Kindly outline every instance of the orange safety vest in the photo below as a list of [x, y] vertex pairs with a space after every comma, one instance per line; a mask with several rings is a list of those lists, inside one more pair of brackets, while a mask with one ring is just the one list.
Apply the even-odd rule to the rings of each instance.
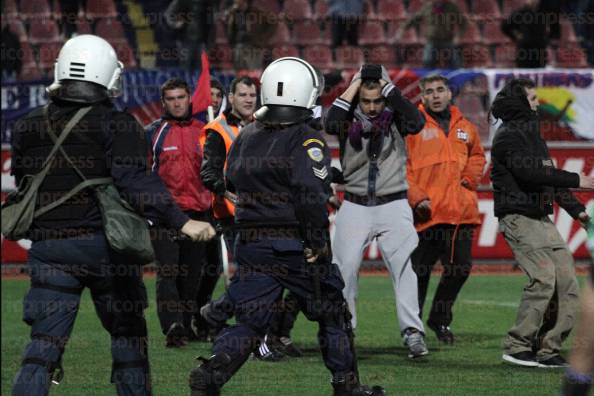
[[[221, 114], [202, 128], [202, 132], [200, 138], [201, 147], [204, 147], [206, 139], [206, 134], [207, 130], [215, 131], [217, 133], [223, 138], [225, 144], [226, 154], [228, 154], [231, 146], [240, 131], [237, 126], [228, 125], [225, 115]], [[220, 219], [231, 217], [233, 217], [235, 213], [235, 205], [230, 201], [213, 193], [212, 196], [212, 205], [215, 218]], [[225, 169], [227, 165], [225, 160]]]

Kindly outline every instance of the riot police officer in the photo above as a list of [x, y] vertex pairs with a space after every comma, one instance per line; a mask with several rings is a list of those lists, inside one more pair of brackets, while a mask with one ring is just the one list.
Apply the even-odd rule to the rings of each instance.
[[[27, 236], [33, 241], [28, 257], [27, 268], [31, 277], [31, 286], [24, 300], [23, 320], [31, 327], [31, 341], [25, 349], [21, 367], [13, 383], [13, 395], [47, 395], [52, 382], [58, 383], [63, 375], [61, 364], [63, 353], [74, 325], [83, 289], [88, 287], [102, 325], [112, 335], [112, 378], [118, 395], [151, 395], [147, 345], [147, 331], [143, 311], [146, 306], [146, 291], [142, 282], [142, 268], [136, 257], [122, 256], [108, 246], [103, 230], [103, 221], [92, 189], [84, 188], [62, 204], [35, 218]], [[147, 148], [143, 129], [131, 115], [116, 110], [109, 97], [118, 89], [123, 66], [109, 42], [93, 35], [82, 35], [68, 40], [60, 51], [55, 67], [55, 82], [49, 87], [50, 103], [32, 111], [17, 123], [13, 137], [12, 171], [18, 185], [28, 175], [37, 174], [54, 146], [53, 138], [65, 129], [72, 131], [64, 140], [44, 181], [38, 190], [36, 209], [69, 194], [84, 179], [111, 177], [121, 196], [153, 223], [163, 221], [195, 240], [205, 240], [214, 236], [214, 231], [208, 223], [191, 220], [179, 209], [158, 177], [147, 172], [146, 161]], [[69, 121], [82, 110], [88, 111], [72, 129]]]
[[337, 267], [329, 262], [329, 244], [327, 202], [329, 196], [330, 158], [328, 147], [318, 131], [310, 126], [313, 105], [321, 88], [320, 80], [311, 65], [300, 58], [280, 58], [268, 66], [261, 77], [261, 99], [263, 107], [255, 113], [256, 122], [246, 126], [234, 143], [228, 156], [227, 189], [238, 195], [235, 223], [238, 233], [235, 248], [238, 269], [227, 292], [235, 307], [237, 324], [222, 331], [213, 345], [213, 355], [190, 373], [190, 385], [193, 396], [219, 395], [221, 388], [243, 364], [266, 332], [277, 305], [285, 288], [295, 294], [307, 318], [319, 323], [318, 337], [326, 367], [331, 371], [334, 395], [383, 395], [383, 389], [359, 384], [350, 328], [350, 316], [341, 291], [344, 284]]

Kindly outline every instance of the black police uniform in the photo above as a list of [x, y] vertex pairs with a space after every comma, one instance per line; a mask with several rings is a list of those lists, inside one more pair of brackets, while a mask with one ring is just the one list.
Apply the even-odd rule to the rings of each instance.
[[[33, 242], [28, 255], [27, 268], [31, 277], [31, 286], [24, 300], [23, 320], [31, 327], [31, 342], [26, 346], [21, 367], [14, 380], [12, 395], [47, 395], [52, 378], [59, 381], [62, 355], [74, 325], [83, 288], [88, 287], [102, 325], [112, 335], [112, 378], [118, 395], [146, 395], [151, 393], [147, 347], [147, 331], [143, 311], [147, 304], [146, 291], [142, 282], [142, 267], [134, 264], [135, 257], [122, 257], [109, 248], [104, 235], [101, 215], [92, 191], [85, 189], [62, 205], [34, 220], [28, 236]], [[12, 171], [18, 184], [24, 175], [37, 173], [54, 144], [47, 132], [49, 124], [58, 136], [66, 123], [81, 107], [92, 106], [63, 143], [62, 148], [87, 178], [111, 176], [121, 195], [146, 217], [156, 222], [162, 219], [178, 230], [189, 219], [176, 205], [158, 177], [146, 172], [147, 146], [143, 129], [131, 115], [115, 110], [104, 88], [95, 84], [77, 81], [66, 81], [52, 97], [47, 109], [47, 118], [43, 108], [35, 109], [16, 124], [13, 139]], [[69, 191], [82, 181], [62, 155], [58, 152], [53, 166], [39, 190], [37, 206], [43, 206]]]
[[274, 128], [257, 121], [245, 127], [229, 151], [227, 175], [228, 188], [237, 193], [239, 201], [236, 207], [236, 225], [238, 232], [235, 247], [235, 253], [238, 269], [231, 281], [228, 293], [234, 305], [237, 324], [225, 329], [220, 333], [213, 346], [214, 355], [200, 367], [191, 372], [190, 383], [195, 395], [214, 394], [241, 366], [266, 332], [285, 288], [294, 293], [307, 318], [319, 322], [319, 339], [325, 364], [336, 379], [348, 377], [355, 369], [353, 352], [350, 348], [348, 310], [341, 291], [344, 285], [338, 268], [324, 259], [314, 265], [304, 261], [304, 248], [320, 249], [328, 245], [328, 215], [326, 205], [329, 194], [330, 172], [330, 155], [327, 145], [319, 133], [306, 123], [300, 123], [283, 128]]

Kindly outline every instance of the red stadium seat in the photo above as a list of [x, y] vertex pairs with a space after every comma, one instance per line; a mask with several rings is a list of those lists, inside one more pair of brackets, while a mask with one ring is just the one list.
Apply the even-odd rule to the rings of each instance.
[[8, 20], [9, 30], [17, 35], [20, 41], [24, 41], [28, 39], [28, 36], [25, 28], [21, 20], [17, 19], [12, 19], [12, 18]]
[[277, 59], [283, 57], [299, 57], [299, 51], [295, 46], [289, 45], [283, 45], [275, 47], [272, 50], [272, 59]]
[[17, 18], [19, 13], [18, 11], [17, 2], [16, 0], [6, 0], [2, 2], [2, 19], [6, 18], [10, 19]]
[[112, 43], [113, 47], [117, 54], [119, 62], [120, 60], [126, 69], [137, 68], [137, 62], [135, 56], [134, 51], [127, 42], [118, 42], [116, 43]]
[[502, 15], [497, 2], [493, 1], [473, 1], [472, 4], [472, 17], [473, 19], [489, 21], [498, 20], [502, 19]]
[[29, 68], [33, 67], [37, 68], [37, 63], [32, 47], [28, 41], [21, 41], [20, 44], [21, 47], [20, 54], [22, 61], [22, 67], [25, 68], [25, 67]]
[[38, 18], [38, 19], [51, 17], [51, 9], [48, 0], [27, 0], [20, 2], [20, 16], [25, 19], [34, 18]]
[[382, 23], [374, 21], [368, 21], [359, 27], [359, 38], [358, 43], [361, 45], [372, 45], [381, 44], [386, 42], [384, 35], [383, 27]]
[[97, 20], [95, 28], [95, 33], [106, 40], [111, 43], [115, 43], [128, 42], [122, 25], [117, 19], [113, 18], [102, 18]]
[[367, 59], [369, 63], [377, 64], [381, 64], [389, 68], [396, 67], [396, 60], [395, 47], [388, 45], [379, 45], [369, 48], [368, 53]]
[[117, 9], [115, 4], [113, 0], [87, 0], [86, 7], [86, 16], [91, 19], [100, 18], [117, 17], [118, 15]]
[[495, 66], [499, 67], [508, 68], [514, 67], [516, 63], [515, 58], [516, 60], [516, 50], [514, 45], [500, 45], [495, 48]]
[[318, 20], [322, 20], [326, 18], [328, 13], [328, 5], [326, 0], [316, 0], [313, 9], [314, 9], [313, 18], [317, 19]]
[[48, 71], [52, 70], [61, 48], [63, 44], [62, 42], [48, 42], [40, 45], [39, 50], [39, 65], [41, 69]]
[[305, 47], [303, 55], [305, 60], [322, 70], [334, 69], [335, 66], [333, 61], [332, 52], [328, 46], [316, 45], [312, 46]]
[[405, 20], [407, 17], [406, 9], [405, 9], [403, 1], [383, 0], [379, 0], [377, 6], [376, 18], [383, 21], [398, 21]]
[[502, 13], [503, 17], [507, 17], [514, 11], [525, 6], [530, 0], [503, 0], [503, 2]]
[[480, 32], [476, 23], [472, 21], [468, 21], [466, 30], [464, 34], [461, 38], [459, 42], [461, 44], [471, 44], [478, 43], [482, 41]]
[[253, 6], [259, 10], [274, 13], [275, 15], [280, 13], [281, 12], [281, 8], [279, 2], [276, 0], [254, 0], [252, 3]]
[[309, 1], [307, 0], [290, 0], [284, 2], [284, 11], [288, 21], [292, 21], [307, 20], [312, 19], [312, 13]]
[[76, 26], [78, 35], [79, 34], [93, 34], [93, 32], [88, 20], [87, 20], [85, 16], [81, 15], [82, 16], [77, 17]]
[[209, 60], [213, 67], [217, 69], [224, 70], [232, 69], [233, 65], [233, 53], [232, 49], [228, 46], [224, 45], [218, 45], [208, 51], [208, 56]]
[[30, 30], [29, 41], [33, 44], [46, 43], [51, 42], [55, 42], [61, 39], [58, 27], [55, 21], [51, 19], [47, 18], [36, 18], [30, 20]]
[[398, 30], [402, 23], [400, 22], [389, 22], [387, 32], [386, 34], [387, 42], [392, 44], [399, 45], [404, 45], [419, 44], [420, 42], [416, 32], [415, 28], [411, 28], [406, 30], [401, 38], [398, 42], [394, 42], [394, 38]]
[[328, 35], [328, 30], [321, 30], [317, 22], [312, 20], [307, 20], [305, 21], [301, 21], [296, 23], [293, 28], [293, 40], [294, 44], [303, 46], [315, 44], [321, 44], [330, 45], [330, 39]]
[[361, 65], [365, 63], [365, 58], [362, 50], [359, 47], [345, 46], [335, 48], [336, 60], [336, 67], [342, 69], [358, 69]]
[[276, 32], [274, 33], [274, 37], [271, 38], [270, 45], [285, 45], [291, 43], [290, 33], [288, 28], [286, 24], [282, 22], [278, 22]]
[[561, 35], [561, 42], [569, 42], [574, 43], [578, 41], [575, 32], [574, 28], [571, 22], [565, 17], [561, 17], [560, 19]]
[[483, 26], [483, 32], [484, 42], [487, 44], [512, 44], [511, 39], [503, 33], [501, 29], [501, 25], [500, 21], [492, 20], [486, 20]]
[[469, 9], [467, 5], [466, 0], [454, 0], [453, 2], [458, 6], [463, 13], [469, 13]]
[[424, 0], [410, 0], [407, 11], [409, 15], [412, 14], [413, 14], [420, 10], [424, 3]]

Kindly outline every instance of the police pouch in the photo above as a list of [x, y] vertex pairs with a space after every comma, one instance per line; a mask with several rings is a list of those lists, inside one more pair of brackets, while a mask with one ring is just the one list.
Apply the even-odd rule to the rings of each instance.
[[148, 225], [147, 221], [142, 217], [138, 215], [128, 203], [121, 198], [117, 189], [112, 183], [96, 187], [95, 190], [102, 216], [105, 235], [108, 242], [112, 249], [121, 254], [132, 257], [136, 260], [135, 264], [147, 264], [153, 262], [155, 259], [154, 251], [151, 243]]

